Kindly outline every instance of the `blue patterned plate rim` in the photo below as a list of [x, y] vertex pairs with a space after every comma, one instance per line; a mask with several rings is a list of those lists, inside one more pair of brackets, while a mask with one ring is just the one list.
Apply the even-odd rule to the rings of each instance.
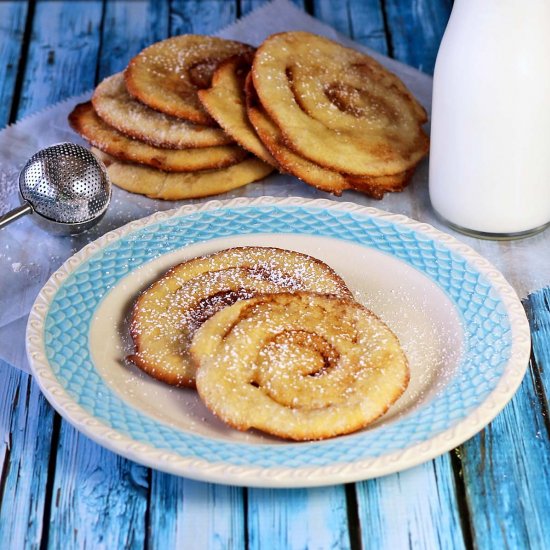
[[[53, 274], [36, 299], [27, 325], [27, 352], [33, 374], [48, 400], [66, 420], [98, 443], [134, 461], [172, 473], [202, 480], [240, 485], [286, 487], [325, 485], [369, 478], [401, 470], [437, 456], [468, 439], [491, 421], [512, 397], [525, 373], [530, 352], [530, 333], [524, 310], [513, 289], [490, 263], [466, 245], [428, 225], [400, 215], [350, 203], [313, 199], [260, 197], [207, 202], [158, 213], [108, 233], [82, 249]], [[223, 441], [188, 433], [160, 422], [124, 402], [99, 376], [89, 353], [88, 328], [96, 308], [125, 275], [146, 262], [189, 244], [222, 237], [269, 232], [300, 234], [340, 239], [383, 252], [417, 269], [443, 289], [466, 323], [467, 341], [462, 368], [468, 368], [468, 376], [458, 376], [427, 405], [387, 427], [321, 442], [275, 445]], [[67, 301], [87, 289], [93, 276], [93, 301], [82, 306], [80, 322], [68, 338], [60, 328]], [[100, 405], [83, 390], [83, 378], [102, 394]], [[135, 255], [139, 250], [139, 260], [130, 265], [116, 264], [123, 254]], [[495, 330], [499, 341], [498, 350], [494, 346]], [[475, 385], [465, 379], [475, 375]], [[478, 367], [480, 353], [483, 365]]]

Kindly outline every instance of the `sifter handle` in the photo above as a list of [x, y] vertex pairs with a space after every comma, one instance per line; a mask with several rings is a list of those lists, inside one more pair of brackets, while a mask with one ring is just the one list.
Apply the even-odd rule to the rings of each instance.
[[26, 203], [14, 209], [4, 215], [0, 217], [0, 229], [12, 222], [25, 215], [33, 212], [33, 207], [28, 203]]

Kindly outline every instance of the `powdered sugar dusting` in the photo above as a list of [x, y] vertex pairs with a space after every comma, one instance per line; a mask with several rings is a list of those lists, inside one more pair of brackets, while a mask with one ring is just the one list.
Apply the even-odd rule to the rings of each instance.
[[137, 351], [130, 358], [150, 374], [160, 378], [166, 377], [178, 384], [193, 384], [195, 368], [189, 356], [188, 348], [195, 331], [209, 318], [224, 307], [238, 300], [246, 299], [261, 293], [305, 290], [351, 296], [344, 283], [326, 264], [307, 256], [279, 248], [246, 247], [226, 250], [209, 256], [194, 259], [170, 270], [166, 276], [155, 283], [137, 300], [131, 329]]
[[18, 191], [18, 187], [17, 185], [19, 172], [15, 170], [8, 170], [0, 169], [0, 216], [6, 213], [17, 204]]

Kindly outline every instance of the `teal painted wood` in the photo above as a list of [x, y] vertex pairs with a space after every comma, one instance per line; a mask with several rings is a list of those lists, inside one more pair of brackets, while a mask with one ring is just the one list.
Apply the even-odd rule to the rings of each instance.
[[228, 550], [245, 548], [245, 524], [243, 498], [243, 489], [237, 487], [208, 484], [153, 471], [152, 475], [149, 514], [150, 523], [148, 545], [149, 550], [161, 550], [177, 548], [208, 550]]
[[[149, 497], [149, 469], [122, 458], [92, 442], [63, 421], [60, 431], [59, 444], [56, 449], [56, 460], [50, 509], [48, 547], [53, 549], [64, 548], [144, 548], [147, 529], [147, 509]], [[95, 83], [95, 68], [99, 66], [100, 77], [122, 69], [130, 58], [148, 43], [165, 37], [168, 29], [168, 15], [167, 4], [140, 2], [108, 2], [104, 12], [95, 5], [85, 14], [88, 29], [94, 30], [86, 36], [87, 46], [86, 57], [79, 60], [71, 58], [72, 63], [81, 63], [90, 70], [84, 89], [91, 89]], [[70, 43], [71, 30], [60, 27], [54, 31], [61, 42], [65, 32]]]
[[45, 489], [47, 484], [54, 414], [30, 376], [2, 362], [0, 366], [0, 405], [0, 428], [1, 432], [0, 453], [2, 464], [0, 515], [0, 540], [2, 548], [39, 548], [44, 530], [43, 520], [46, 507], [47, 494]]
[[101, 36], [101, 48], [99, 66], [99, 80], [118, 72], [124, 70], [131, 58], [147, 46], [165, 38], [169, 35], [169, 1], [146, 0], [138, 2], [131, 0], [109, 0], [106, 4]]
[[335, 548], [343, 550], [351, 547], [348, 526], [345, 485], [308, 489], [248, 489], [248, 549], [255, 550], [302, 549], [306, 548], [325, 549]]
[[235, 1], [217, 0], [171, 0], [170, 27], [171, 35], [191, 33], [202, 34], [212, 34], [222, 29], [236, 20], [237, 16], [237, 5]]
[[[255, 9], [269, 2], [271, 0], [240, 0], [238, 3], [240, 17], [246, 15]], [[305, 0], [291, 0], [293, 3], [302, 8], [305, 9]]]
[[[539, 396], [546, 412], [549, 410], [550, 380], [550, 317], [549, 313], [550, 309], [550, 286], [531, 294], [526, 301], [526, 308], [530, 321], [532, 334], [534, 358], [537, 369], [537, 375], [540, 379], [539, 384]], [[550, 418], [547, 413], [546, 416], [548, 429], [550, 429]]]
[[412, 2], [408, 0], [383, 0], [384, 4], [386, 25], [390, 43], [390, 55], [395, 58], [427, 73], [432, 74], [439, 45], [449, 17], [452, 6], [452, 0], [441, 0], [437, 2], [430, 0], [420, 0]]
[[118, 456], [96, 444], [82, 435], [64, 421], [60, 433], [50, 514], [48, 547], [53, 550], [91, 548], [98, 549], [143, 548], [146, 535], [146, 518], [149, 492], [148, 469]]
[[403, 548], [432, 549], [448, 549], [459, 550], [466, 547], [465, 538], [469, 535], [463, 533], [460, 518], [458, 501], [450, 455], [446, 454], [434, 460], [397, 474], [362, 482], [356, 485], [358, 506], [358, 512], [362, 536], [362, 545], [365, 549], [388, 550]]
[[0, 107], [0, 128], [4, 127], [9, 121], [11, 108], [13, 103], [17, 76], [22, 60], [22, 53], [25, 24], [28, 12], [28, 6], [26, 2], [11, 1], [0, 3], [0, 96], [1, 100]]
[[[13, 548], [38, 548], [46, 526], [43, 522], [44, 513], [48, 508], [48, 483], [52, 438], [54, 431], [54, 413], [28, 375], [9, 370], [3, 373], [4, 380], [19, 376], [18, 399], [14, 406], [13, 422], [9, 428], [3, 427], [11, 437], [13, 443], [9, 459], [4, 465], [2, 481], [4, 488], [2, 499], [2, 541], [9, 541]], [[69, 2], [37, 2], [32, 27], [32, 40], [26, 61], [21, 95], [17, 111], [17, 119], [66, 97], [84, 90], [93, 83], [98, 40], [90, 40], [101, 19], [101, 2], [87, 2], [85, 6], [77, 6]], [[91, 68], [84, 61], [90, 53], [93, 64]]]
[[337, 0], [313, 0], [313, 14], [319, 19], [332, 26], [342, 33], [352, 38], [359, 43], [386, 55], [388, 51], [388, 47], [384, 24], [384, 16], [380, 0], [346, 0], [341, 2]]
[[39, 110], [60, 100], [83, 92], [92, 88], [95, 82], [97, 57], [99, 48], [99, 36], [103, 5], [101, 0], [94, 0], [85, 2], [58, 1], [54, 2], [44, 1], [37, 2], [32, 31], [32, 41], [29, 51], [18, 115], [20, 117]]
[[497, 548], [515, 548], [546, 549], [550, 543], [550, 525], [547, 512], [550, 507], [550, 439], [548, 422], [547, 381], [542, 373], [550, 368], [550, 339], [546, 339], [550, 322], [549, 291], [545, 289], [529, 296], [524, 302], [533, 332], [533, 353], [528, 373], [514, 398], [486, 429], [461, 447], [462, 469], [466, 487], [466, 493], [475, 546], [481, 550]]

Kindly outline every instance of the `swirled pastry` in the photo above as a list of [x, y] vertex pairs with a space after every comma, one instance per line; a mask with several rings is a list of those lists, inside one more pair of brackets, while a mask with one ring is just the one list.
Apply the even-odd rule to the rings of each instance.
[[133, 363], [152, 376], [173, 385], [194, 387], [195, 381], [195, 367], [189, 357], [189, 346], [192, 336], [200, 325], [219, 310], [241, 299], [246, 299], [261, 293], [304, 290], [315, 292], [330, 293], [351, 298], [350, 292], [340, 277], [326, 264], [309, 256], [293, 251], [264, 247], [244, 247], [224, 250], [213, 254], [192, 259], [174, 267], [140, 295], [135, 304], [131, 322], [131, 334], [136, 350], [129, 358]]
[[333, 171], [361, 176], [388, 176], [404, 173], [415, 166], [428, 152], [428, 139], [421, 126], [426, 120], [426, 113], [400, 80], [369, 56], [322, 37], [305, 32], [286, 32], [271, 36], [262, 43], [255, 55], [252, 68], [253, 82], [261, 103], [270, 117], [283, 133], [286, 144], [301, 156]]
[[240, 430], [254, 428], [285, 438], [296, 440], [322, 439], [352, 432], [364, 427], [383, 414], [406, 389], [409, 378], [408, 363], [397, 338], [378, 317], [354, 301], [333, 296], [299, 292], [291, 294], [264, 295], [237, 302], [217, 312], [196, 331], [190, 349], [197, 366], [196, 386], [201, 399], [213, 413], [230, 425]]
[[184, 149], [180, 150], [159, 148], [128, 137], [106, 124], [96, 113], [90, 101], [76, 106], [69, 116], [69, 121], [74, 130], [87, 140], [95, 147], [120, 160], [151, 166], [167, 172], [188, 172], [221, 168], [235, 164], [243, 160], [248, 155], [243, 149], [235, 145], [228, 145], [212, 147]]
[[193, 124], [154, 110], [138, 101], [128, 93], [125, 84], [123, 73], [118, 73], [103, 80], [95, 89], [92, 99], [93, 106], [98, 115], [108, 124], [120, 132], [133, 138], [161, 148], [176, 149], [207, 147], [230, 144], [233, 140], [221, 129]]
[[247, 115], [245, 93], [244, 89], [246, 76], [249, 72], [252, 60], [252, 54], [240, 56], [235, 56], [221, 63], [214, 73], [210, 88], [198, 91], [199, 98], [205, 108], [224, 130], [238, 143], [244, 148], [271, 165], [276, 166], [278, 164], [258, 136]]
[[354, 189], [362, 192], [376, 199], [381, 199], [386, 192], [392, 192], [401, 191], [406, 185], [412, 175], [412, 170], [394, 175], [380, 176], [354, 176], [337, 172], [319, 165], [301, 156], [287, 146], [281, 131], [269, 117], [259, 102], [249, 73], [245, 84], [247, 113], [250, 120], [261, 140], [279, 165], [280, 169], [299, 178], [306, 183], [319, 189], [338, 195], [347, 189]]
[[129, 192], [144, 195], [155, 199], [172, 200], [195, 199], [220, 194], [246, 185], [261, 179], [273, 171], [272, 167], [255, 158], [248, 158], [238, 163], [228, 167], [216, 170], [207, 170], [191, 172], [166, 172], [143, 165], [121, 161], [110, 156], [93, 147], [92, 151], [106, 166], [109, 177], [113, 184]]
[[200, 124], [215, 125], [215, 121], [209, 116], [198, 99], [197, 90], [209, 87], [213, 73], [218, 64], [229, 57], [253, 51], [252, 47], [242, 43], [209, 36], [187, 34], [174, 37], [158, 42], [146, 48], [131, 60], [125, 71], [126, 86], [131, 95], [156, 110]]

